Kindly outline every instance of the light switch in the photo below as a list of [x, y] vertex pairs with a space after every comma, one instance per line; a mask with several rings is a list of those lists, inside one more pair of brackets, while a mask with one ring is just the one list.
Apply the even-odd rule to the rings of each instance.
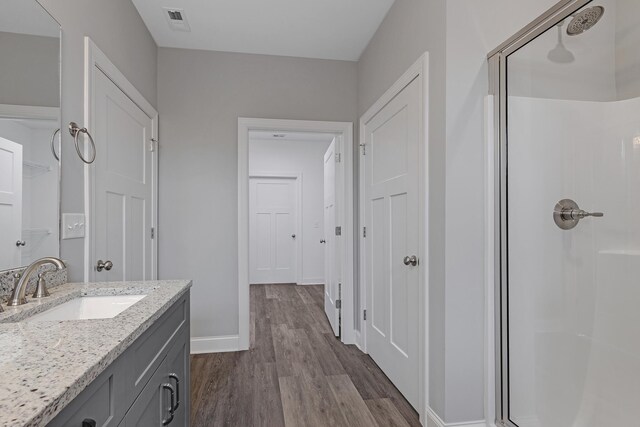
[[65, 240], [65, 239], [84, 238], [85, 236], [85, 215], [83, 214], [63, 213], [62, 218], [62, 239]]

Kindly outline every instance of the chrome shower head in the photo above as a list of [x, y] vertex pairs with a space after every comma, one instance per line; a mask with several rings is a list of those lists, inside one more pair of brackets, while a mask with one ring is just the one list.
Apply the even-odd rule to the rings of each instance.
[[595, 26], [602, 17], [605, 10], [603, 6], [593, 6], [595, 7], [588, 8], [576, 14], [567, 27], [567, 33], [569, 36], [573, 36], [581, 34]]

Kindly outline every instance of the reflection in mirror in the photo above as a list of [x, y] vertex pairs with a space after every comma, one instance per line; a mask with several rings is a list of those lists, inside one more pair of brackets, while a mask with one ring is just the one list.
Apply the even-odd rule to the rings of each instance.
[[60, 126], [60, 26], [35, 0], [3, 0], [3, 11], [0, 15], [0, 120], [0, 270], [23, 266], [42, 256], [59, 256], [59, 182], [60, 162], [55, 158], [60, 156], [60, 133], [54, 134]]

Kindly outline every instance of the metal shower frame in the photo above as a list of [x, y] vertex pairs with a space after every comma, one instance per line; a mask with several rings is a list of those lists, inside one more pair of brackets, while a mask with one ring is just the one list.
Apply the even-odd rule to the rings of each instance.
[[495, 246], [494, 251], [495, 285], [495, 379], [496, 425], [500, 427], [520, 427], [509, 419], [509, 403], [508, 304], [508, 231], [507, 225], [508, 212], [507, 208], [508, 168], [507, 158], [508, 140], [507, 127], [508, 123], [507, 108], [507, 58], [512, 54], [564, 20], [594, 0], [562, 0], [488, 54], [489, 70], [489, 95], [494, 95], [493, 127], [497, 130], [493, 141], [494, 147], [495, 180], [494, 184], [495, 200]]

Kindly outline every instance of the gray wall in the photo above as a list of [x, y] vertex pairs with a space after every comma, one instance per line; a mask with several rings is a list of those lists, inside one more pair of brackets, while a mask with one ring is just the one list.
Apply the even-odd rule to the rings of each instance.
[[[157, 46], [130, 0], [40, 0], [40, 2], [63, 27], [62, 44], [62, 86], [63, 90], [62, 109], [62, 125], [75, 121], [81, 124], [84, 118], [84, 36], [89, 36], [152, 105], [156, 106], [156, 84]], [[62, 212], [84, 212], [84, 186], [83, 165], [75, 153], [71, 137], [68, 132], [63, 132]], [[83, 280], [84, 246], [84, 239], [62, 240], [61, 251], [62, 257], [69, 262], [70, 280]]]
[[355, 121], [357, 116], [356, 63], [350, 62], [160, 48], [158, 55], [158, 96], [160, 119], [160, 181], [159, 254], [160, 278], [193, 278], [192, 299], [192, 337], [238, 335], [237, 215], [237, 117], [342, 121]]
[[57, 38], [14, 33], [0, 32], [0, 57], [4, 59], [0, 63], [0, 104], [58, 107], [60, 94], [59, 69], [60, 64], [59, 55], [60, 40]]
[[444, 316], [445, 305], [444, 254], [445, 158], [445, 33], [446, 11], [445, 0], [396, 0], [389, 12], [358, 63], [358, 103], [360, 116], [426, 51], [430, 51], [430, 73], [429, 160], [429, 231], [430, 235], [429, 250], [429, 271], [430, 275], [429, 302], [429, 363], [430, 379], [429, 392], [430, 406], [439, 414], [444, 414], [445, 403]]

